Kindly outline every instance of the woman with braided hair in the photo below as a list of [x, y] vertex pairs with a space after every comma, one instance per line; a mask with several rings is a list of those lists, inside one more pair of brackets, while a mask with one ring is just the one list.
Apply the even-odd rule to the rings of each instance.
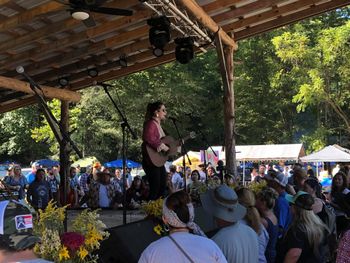
[[211, 240], [202, 235], [205, 235], [194, 222], [194, 209], [189, 196], [185, 191], [179, 191], [170, 195], [164, 200], [163, 207], [163, 221], [169, 228], [169, 235], [162, 238], [150, 244], [143, 252], [139, 260], [139, 263], [161, 263], [165, 262], [169, 263], [188, 262], [204, 263], [217, 262], [227, 262], [220, 248]]

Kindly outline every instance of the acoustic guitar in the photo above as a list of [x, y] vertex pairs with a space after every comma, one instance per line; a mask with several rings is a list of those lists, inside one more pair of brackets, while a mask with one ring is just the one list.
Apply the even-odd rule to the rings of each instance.
[[[168, 146], [169, 150], [165, 152], [165, 151], [158, 152], [152, 148], [150, 146], [146, 145], [146, 150], [149, 157], [153, 165], [157, 166], [155, 167], [160, 167], [164, 165], [170, 156], [173, 156], [177, 154], [177, 152], [179, 145], [179, 140], [175, 140], [173, 137], [169, 136], [164, 136], [166, 137], [161, 138], [161, 142]], [[189, 135], [182, 139], [185, 141], [189, 139], [192, 139], [196, 137], [196, 133], [192, 131]]]

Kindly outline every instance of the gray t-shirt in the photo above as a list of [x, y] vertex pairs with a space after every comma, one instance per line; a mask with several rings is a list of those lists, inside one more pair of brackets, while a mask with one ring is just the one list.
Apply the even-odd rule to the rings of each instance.
[[212, 239], [218, 246], [222, 251], [226, 258], [228, 262], [251, 263], [257, 263], [259, 256], [259, 250], [258, 237], [254, 230], [248, 226], [238, 222], [230, 226], [222, 228], [217, 234], [212, 237]]

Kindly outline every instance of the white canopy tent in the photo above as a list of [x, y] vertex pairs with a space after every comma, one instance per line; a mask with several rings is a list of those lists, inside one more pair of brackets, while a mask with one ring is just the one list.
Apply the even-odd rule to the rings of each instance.
[[350, 150], [339, 146], [340, 145], [333, 144], [335, 145], [330, 145], [321, 150], [300, 158], [302, 162], [350, 162]]
[[[269, 145], [236, 145], [236, 161], [266, 161], [279, 160], [283, 161], [292, 160], [298, 161], [300, 157], [304, 156], [305, 152], [302, 144], [273, 144]], [[224, 160], [225, 158], [225, 154], [222, 150], [222, 146], [212, 146], [213, 150], [219, 152], [219, 159]], [[209, 152], [210, 148], [207, 149]]]
[[[273, 144], [269, 145], [236, 145], [236, 160], [243, 162], [243, 184], [245, 180], [245, 162], [250, 161], [272, 161], [276, 160], [281, 161], [298, 161], [301, 157], [305, 155], [305, 151], [302, 144]], [[207, 151], [211, 151], [211, 147], [215, 151], [219, 153], [219, 159], [225, 160], [225, 153], [222, 146], [214, 146], [207, 148]]]

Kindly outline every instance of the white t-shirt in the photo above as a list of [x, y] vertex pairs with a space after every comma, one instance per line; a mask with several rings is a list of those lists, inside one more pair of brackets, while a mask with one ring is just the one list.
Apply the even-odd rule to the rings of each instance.
[[[180, 246], [188, 255], [195, 263], [209, 263], [213, 262], [228, 263], [222, 252], [216, 244], [211, 240], [205, 237], [200, 236], [191, 234], [186, 232], [176, 232], [171, 235]], [[188, 263], [189, 261], [186, 257], [169, 237], [164, 237], [150, 244], [143, 252], [138, 262], [141, 263]]]
[[172, 176], [172, 177], [171, 181], [174, 189], [176, 191], [182, 188], [183, 188], [183, 179], [179, 173], [174, 173]]
[[201, 182], [205, 182], [206, 180], [206, 176], [205, 172], [204, 172], [200, 170], [199, 172], [200, 176], [200, 180]]

